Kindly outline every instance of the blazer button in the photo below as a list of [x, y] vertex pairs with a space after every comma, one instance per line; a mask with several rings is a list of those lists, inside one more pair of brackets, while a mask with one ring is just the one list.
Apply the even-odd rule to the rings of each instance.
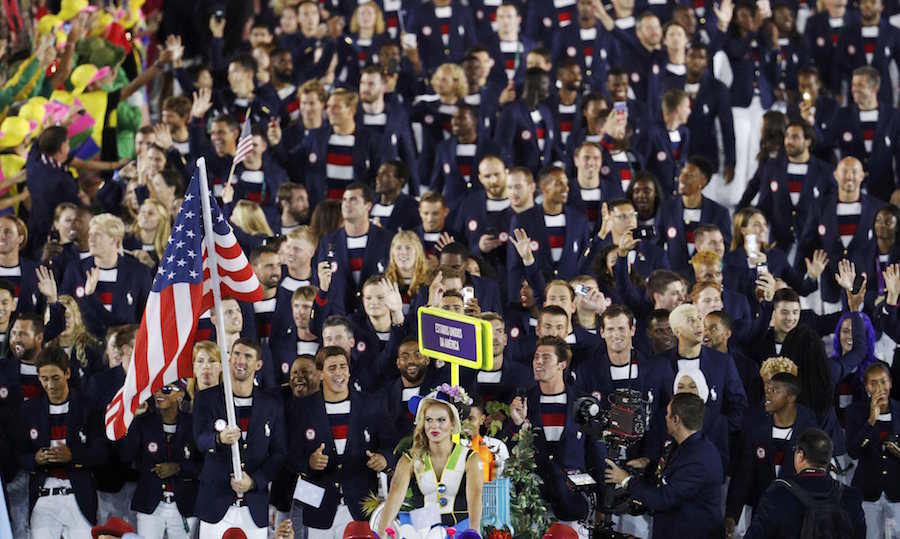
[[550, 455], [549, 455], [548, 459], [552, 461], [554, 459], [554, 455], [552, 454]]
[[342, 464], [338, 464], [338, 469], [339, 471], [342, 470]]
[[587, 69], [586, 72], [587, 77], [590, 78], [592, 75], [592, 71], [591, 69]]
[[705, 25], [706, 24], [706, 20], [705, 17], [701, 17], [699, 20], [699, 21], [701, 25]]
[[471, 182], [467, 182], [467, 188], [472, 188], [472, 184]]

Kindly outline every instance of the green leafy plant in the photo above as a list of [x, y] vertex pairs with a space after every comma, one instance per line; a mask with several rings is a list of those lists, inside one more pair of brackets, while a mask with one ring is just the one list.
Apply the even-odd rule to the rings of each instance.
[[534, 451], [534, 435], [530, 427], [525, 425], [515, 437], [517, 444], [513, 449], [506, 465], [505, 475], [511, 479], [512, 487], [510, 506], [513, 527], [516, 531], [516, 537], [531, 539], [540, 539], [549, 525], [548, 510], [540, 493], [540, 486], [543, 481], [536, 472], [537, 468]]

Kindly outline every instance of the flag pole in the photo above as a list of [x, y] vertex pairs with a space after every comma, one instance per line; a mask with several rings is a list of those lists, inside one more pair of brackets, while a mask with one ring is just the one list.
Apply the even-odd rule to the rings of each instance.
[[[228, 426], [232, 427], [236, 426], [231, 375], [229, 361], [229, 351], [226, 349], [224, 315], [221, 296], [221, 289], [210, 204], [210, 197], [205, 159], [201, 157], [197, 161], [200, 180], [200, 193], [203, 217], [204, 235], [207, 251], [207, 257], [206, 264], [209, 269], [214, 303], [214, 320], [216, 329], [217, 341], [220, 352], [227, 421]], [[241, 480], [242, 474], [238, 442], [234, 442], [231, 446], [232, 462], [234, 479]]]

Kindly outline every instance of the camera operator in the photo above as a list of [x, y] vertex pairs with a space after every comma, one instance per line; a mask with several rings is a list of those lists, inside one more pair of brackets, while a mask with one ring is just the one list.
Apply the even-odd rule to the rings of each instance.
[[[647, 358], [632, 345], [636, 329], [634, 316], [628, 307], [620, 305], [612, 305], [605, 310], [601, 317], [601, 335], [605, 342], [606, 353], [589, 364], [582, 364], [576, 371], [576, 384], [579, 394], [592, 394], [599, 398], [604, 408], [609, 408], [609, 396], [619, 389], [631, 389], [639, 391], [646, 404], [648, 424], [663, 420], [665, 410], [664, 406], [671, 394], [668, 388], [673, 375], [668, 362], [655, 358]], [[647, 459], [636, 456], [647, 457], [643, 451], [644, 443], [634, 447], [635, 451], [629, 451], [627, 457], [632, 459], [627, 464], [632, 467], [643, 468], [647, 466]]]
[[[660, 432], [658, 436], [647, 436], [649, 428], [664, 428], [665, 405], [671, 394], [666, 385], [673, 375], [669, 363], [663, 360], [647, 358], [632, 345], [636, 329], [633, 314], [627, 306], [611, 305], [602, 313], [600, 324], [601, 335], [606, 344], [606, 353], [589, 363], [580, 364], [576, 372], [576, 385], [579, 394], [591, 394], [598, 398], [602, 407], [608, 410], [612, 404], [611, 399], [618, 390], [633, 390], [640, 393], [643, 429], [636, 436], [635, 444], [619, 445], [620, 454], [609, 455], [620, 462], [626, 461], [626, 466], [637, 469], [645, 469], [653, 456], [648, 452], [650, 440], [661, 439], [665, 432]], [[650, 522], [645, 515], [621, 515], [616, 527], [617, 531], [638, 536], [648, 536]], [[614, 445], [607, 443], [611, 452]]]
[[[532, 366], [537, 386], [533, 387], [523, 396], [516, 396], [510, 405], [510, 417], [517, 431], [527, 420], [533, 430], [535, 438], [535, 456], [538, 472], [542, 479], [541, 496], [549, 502], [555, 517], [559, 520], [573, 523], [586, 518], [589, 510], [586, 499], [579, 493], [569, 489], [567, 485], [567, 471], [582, 470], [596, 476], [603, 468], [607, 449], [597, 440], [584, 434], [575, 423], [574, 405], [577, 395], [575, 388], [566, 383], [565, 373], [570, 361], [571, 353], [566, 342], [556, 336], [543, 336], [538, 339]], [[581, 526], [575, 526], [584, 537], [586, 532]]]
[[662, 481], [660, 485], [654, 485], [644, 479], [632, 476], [610, 460], [606, 461], [608, 467], [604, 474], [606, 482], [624, 489], [653, 512], [653, 537], [689, 537], [693, 538], [722, 537], [723, 517], [721, 502], [721, 485], [724, 479], [722, 467], [717, 448], [701, 432], [706, 405], [699, 396], [688, 393], [680, 393], [673, 396], [668, 406], [666, 418], [667, 430], [678, 445], [667, 459], [662, 470]]

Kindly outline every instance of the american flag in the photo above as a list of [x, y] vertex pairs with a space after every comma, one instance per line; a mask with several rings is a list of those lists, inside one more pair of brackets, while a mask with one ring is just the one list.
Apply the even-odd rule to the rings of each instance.
[[237, 165], [243, 161], [253, 149], [252, 137], [249, 110], [242, 125], [239, 139], [237, 144], [236, 151], [233, 161], [233, 165]]
[[[198, 320], [202, 314], [214, 306], [203, 223], [199, 171], [195, 171], [156, 274], [137, 336], [131, 362], [125, 382], [107, 408], [105, 421], [107, 437], [112, 440], [119, 439], [125, 435], [137, 408], [161, 387], [179, 379], [192, 376], [192, 352]], [[257, 301], [263, 299], [262, 288], [227, 222], [214, 199], [210, 196], [210, 208], [223, 298], [233, 298], [244, 301]]]

